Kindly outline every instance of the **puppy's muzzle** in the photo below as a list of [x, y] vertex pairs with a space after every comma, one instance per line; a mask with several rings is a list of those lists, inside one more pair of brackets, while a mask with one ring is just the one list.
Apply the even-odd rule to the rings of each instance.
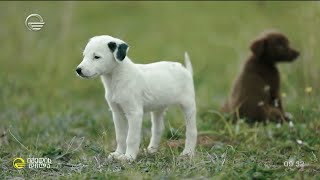
[[291, 49], [290, 55], [289, 59], [292, 61], [296, 60], [299, 56], [300, 54], [297, 50], [293, 49]]

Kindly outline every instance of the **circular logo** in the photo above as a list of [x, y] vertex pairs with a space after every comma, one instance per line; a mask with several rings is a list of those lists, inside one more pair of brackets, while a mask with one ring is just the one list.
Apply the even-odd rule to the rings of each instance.
[[26, 163], [25, 162], [23, 158], [15, 158], [13, 162], [13, 166], [17, 169], [20, 169], [24, 168]]
[[[44, 22], [42, 17], [38, 14], [31, 14], [26, 18], [25, 23], [25, 24], [28, 29], [32, 31], [37, 31], [42, 30], [40, 29], [44, 26], [45, 22]], [[36, 19], [38, 20], [34, 22], [30, 20], [31, 18]]]

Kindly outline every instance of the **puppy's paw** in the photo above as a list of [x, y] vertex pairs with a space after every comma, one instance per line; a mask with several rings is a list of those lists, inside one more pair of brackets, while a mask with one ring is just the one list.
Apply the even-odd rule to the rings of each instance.
[[119, 156], [118, 159], [119, 161], [124, 162], [130, 162], [134, 161], [134, 160], [133, 156], [125, 154], [123, 154]]
[[180, 157], [186, 157], [193, 158], [195, 156], [195, 152], [193, 151], [187, 150], [183, 150], [183, 151], [180, 155]]
[[289, 121], [289, 127], [292, 128], [294, 127], [294, 123], [291, 121]]
[[294, 117], [293, 116], [291, 113], [287, 112], [285, 112], [284, 115], [287, 120], [292, 121]]
[[282, 124], [281, 123], [277, 123], [276, 125], [276, 129], [277, 127], [278, 129], [282, 127]]
[[158, 148], [153, 146], [149, 147], [146, 149], [146, 151], [148, 154], [153, 154], [157, 152], [158, 150]]
[[125, 154], [116, 151], [111, 153], [110, 153], [107, 159], [107, 160], [111, 161], [119, 159], [119, 158], [122, 154], [123, 155]]

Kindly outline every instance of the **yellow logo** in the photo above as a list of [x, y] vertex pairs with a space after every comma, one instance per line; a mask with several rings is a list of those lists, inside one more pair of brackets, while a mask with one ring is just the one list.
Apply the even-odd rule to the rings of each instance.
[[26, 164], [24, 159], [22, 158], [15, 158], [13, 162], [13, 166], [17, 169], [21, 169], [25, 167], [25, 163]]

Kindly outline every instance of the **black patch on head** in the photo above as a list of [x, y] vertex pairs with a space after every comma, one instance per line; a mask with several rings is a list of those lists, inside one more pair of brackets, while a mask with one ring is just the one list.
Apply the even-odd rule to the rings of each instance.
[[128, 45], [124, 43], [122, 44], [120, 44], [118, 48], [117, 55], [116, 53], [116, 58], [121, 61], [126, 57], [126, 56]]
[[109, 42], [108, 45], [109, 49], [113, 52], [114, 52], [117, 46], [118, 45], [114, 42]]

